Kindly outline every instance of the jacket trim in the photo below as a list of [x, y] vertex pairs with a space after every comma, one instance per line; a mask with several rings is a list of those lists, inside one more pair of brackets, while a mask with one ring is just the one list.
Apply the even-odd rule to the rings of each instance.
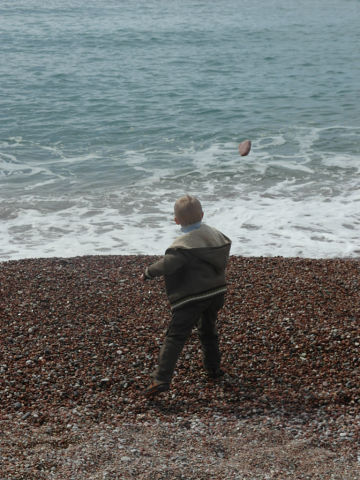
[[213, 290], [188, 297], [185, 298], [174, 302], [171, 306], [171, 310], [174, 310], [183, 306], [191, 302], [203, 300], [210, 298], [219, 294], [224, 293], [228, 290], [226, 286], [222, 286]]

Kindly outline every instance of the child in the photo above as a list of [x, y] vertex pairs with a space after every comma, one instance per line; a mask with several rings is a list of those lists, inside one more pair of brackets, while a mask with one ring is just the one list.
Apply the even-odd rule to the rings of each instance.
[[147, 268], [143, 276], [144, 281], [159, 276], [164, 276], [165, 280], [166, 292], [170, 302], [172, 313], [172, 318], [166, 334], [164, 343], [160, 351], [159, 364], [153, 375], [154, 380], [145, 392], [146, 396], [151, 397], [169, 389], [177, 360], [194, 326], [197, 326], [203, 354], [203, 361], [205, 369], [211, 378], [216, 378], [223, 375], [220, 365], [220, 356], [218, 335], [216, 327], [217, 314], [224, 303], [224, 295], [226, 290], [225, 271], [231, 245], [231, 240], [217, 230], [202, 223], [203, 211], [199, 200], [193, 196], [187, 195], [177, 200], [174, 207], [175, 219], [176, 224], [180, 225], [183, 235], [177, 238], [166, 251], [164, 257]]

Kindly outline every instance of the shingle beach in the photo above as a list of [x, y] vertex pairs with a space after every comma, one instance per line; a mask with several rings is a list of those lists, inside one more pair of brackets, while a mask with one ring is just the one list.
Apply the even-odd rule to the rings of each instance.
[[360, 262], [356, 259], [317, 260], [294, 258], [257, 258], [231, 257], [227, 273], [228, 289], [226, 304], [218, 317], [225, 376], [220, 382], [210, 382], [203, 373], [200, 348], [195, 330], [179, 360], [171, 390], [150, 402], [142, 394], [150, 379], [170, 314], [162, 280], [142, 282], [140, 276], [146, 266], [159, 257], [148, 256], [91, 256], [85, 257], [19, 260], [0, 263], [0, 316], [1, 320], [0, 379], [0, 480], [85, 479], [324, 479], [360, 479]]

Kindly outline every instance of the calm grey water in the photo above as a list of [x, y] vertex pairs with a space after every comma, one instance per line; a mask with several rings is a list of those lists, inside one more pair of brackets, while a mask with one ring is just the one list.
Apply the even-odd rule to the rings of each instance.
[[[219, 228], [232, 238], [234, 254], [327, 257], [359, 256], [360, 76], [360, 2], [356, 0], [227, 0], [218, 3], [201, 0], [97, 1], [1, 0], [0, 15], [0, 260], [30, 257], [66, 256], [92, 254], [161, 253], [178, 233], [171, 220], [174, 199], [187, 191], [202, 198], [207, 222]], [[247, 137], [254, 141], [251, 155], [241, 158], [237, 152], [237, 144]]]

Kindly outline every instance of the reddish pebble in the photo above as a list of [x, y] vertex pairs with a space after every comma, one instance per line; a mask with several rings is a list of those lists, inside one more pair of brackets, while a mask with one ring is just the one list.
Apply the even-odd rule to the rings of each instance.
[[239, 145], [238, 149], [241, 156], [247, 156], [249, 153], [251, 149], [251, 142], [250, 140], [246, 140], [242, 142]]

